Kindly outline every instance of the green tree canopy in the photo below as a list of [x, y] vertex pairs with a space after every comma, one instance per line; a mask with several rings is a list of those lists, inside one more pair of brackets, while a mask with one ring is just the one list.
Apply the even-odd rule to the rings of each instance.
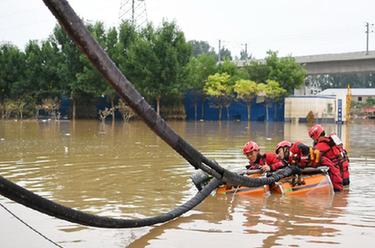
[[234, 91], [237, 95], [237, 98], [246, 102], [248, 101], [252, 101], [255, 96], [257, 95], [258, 91], [258, 87], [255, 81], [241, 79], [241, 80], [236, 81], [234, 87]]
[[261, 82], [265, 82], [269, 79], [269, 75], [271, 71], [271, 70], [270, 66], [262, 62], [257, 60], [252, 60], [249, 65], [245, 67], [248, 73], [249, 77], [249, 79], [259, 83]]
[[271, 68], [268, 80], [274, 80], [281, 83], [279, 84], [285, 89], [286, 89], [289, 94], [292, 94], [294, 89], [299, 88], [304, 82], [306, 76], [306, 72], [304, 68], [296, 62], [294, 58], [290, 56], [278, 58], [276, 52], [269, 51], [266, 60], [266, 64]]
[[0, 74], [0, 105], [6, 98], [13, 97], [18, 97], [18, 90], [15, 90], [15, 86], [21, 85], [24, 79], [25, 57], [24, 53], [17, 48], [17, 47], [10, 44], [4, 44], [0, 46], [0, 69], [1, 67]]
[[255, 81], [241, 79], [236, 81], [234, 87], [234, 91], [236, 94], [237, 99], [241, 100], [245, 102], [247, 106], [247, 113], [248, 121], [251, 121], [250, 116], [251, 104], [254, 98], [257, 96], [258, 92], [258, 86]]
[[204, 41], [191, 40], [191, 41], [187, 42], [191, 45], [192, 49], [192, 56], [197, 57], [201, 55], [207, 54], [211, 55], [215, 55], [215, 53], [214, 49], [210, 46], [208, 42]]
[[267, 84], [262, 83], [258, 84], [258, 95], [261, 97], [265, 97], [265, 101], [264, 102], [266, 106], [266, 119], [268, 122], [269, 118], [269, 106], [271, 102], [273, 102], [277, 101], [288, 93], [287, 92], [284, 88], [281, 87], [279, 83], [273, 80], [267, 80]]
[[157, 111], [159, 114], [160, 108], [160, 101], [162, 97], [174, 95], [181, 95], [186, 88], [186, 71], [184, 67], [188, 64], [191, 54], [191, 47], [186, 41], [183, 32], [179, 30], [175, 23], [163, 22], [162, 26], [155, 30], [152, 25], [148, 25], [141, 33], [140, 37], [135, 44], [129, 48], [129, 60], [133, 67], [133, 78], [140, 83], [137, 83], [142, 92], [155, 99], [157, 103]]
[[214, 75], [210, 75], [204, 87], [204, 92], [209, 96], [213, 97], [213, 99], [216, 103], [214, 107], [220, 108], [219, 109], [219, 120], [221, 120], [222, 110], [223, 106], [227, 108], [227, 119], [229, 119], [229, 115], [228, 108], [233, 92], [233, 85], [231, 82], [231, 78], [229, 74], [227, 73], [215, 73]]
[[264, 96], [269, 99], [276, 100], [277, 100], [286, 95], [287, 91], [283, 88], [280, 85], [277, 81], [271, 80], [267, 80], [267, 82], [266, 84], [262, 83], [258, 84], [258, 91], [261, 96]]
[[304, 68], [296, 62], [294, 58], [290, 56], [279, 58], [276, 52], [269, 51], [264, 61], [252, 61], [246, 68], [249, 75], [249, 79], [260, 83], [269, 80], [273, 80], [279, 82], [282, 87], [287, 90], [288, 94], [292, 94], [294, 89], [300, 87], [304, 82], [306, 76], [306, 72]]
[[226, 60], [232, 61], [231, 60], [233, 59], [231, 53], [232, 52], [228, 49], [224, 47], [223, 46], [219, 52], [220, 52], [220, 59], [221, 61]]

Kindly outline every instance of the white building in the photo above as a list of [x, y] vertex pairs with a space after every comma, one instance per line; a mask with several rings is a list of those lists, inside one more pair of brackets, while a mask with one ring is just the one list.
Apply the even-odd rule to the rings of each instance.
[[[314, 96], [294, 96], [285, 98], [285, 121], [300, 122], [305, 122], [307, 115], [311, 110], [315, 118], [318, 122], [337, 122], [340, 120], [346, 123], [346, 112], [348, 89], [346, 88], [333, 88], [331, 89], [327, 89]], [[357, 102], [366, 102], [367, 99], [372, 97], [375, 98], [375, 88], [355, 88], [351, 89], [351, 100]]]
[[314, 117], [317, 122], [336, 122], [337, 120], [336, 112], [337, 108], [336, 103], [336, 98], [333, 96], [293, 96], [285, 98], [285, 107], [284, 118], [286, 122], [307, 122], [307, 116], [310, 111], [313, 113]]
[[[357, 102], [365, 102], [369, 98], [375, 98], [375, 88], [353, 88], [351, 89], [352, 101]], [[347, 94], [347, 88], [330, 88], [332, 89], [327, 89], [317, 94], [317, 95], [324, 96], [336, 96], [336, 97], [341, 99], [345, 99]]]

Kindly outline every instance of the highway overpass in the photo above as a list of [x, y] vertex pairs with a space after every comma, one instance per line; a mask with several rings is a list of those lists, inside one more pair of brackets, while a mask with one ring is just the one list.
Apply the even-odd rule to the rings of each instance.
[[[307, 71], [308, 75], [326, 74], [347, 73], [360, 73], [375, 72], [375, 51], [369, 51], [368, 55], [364, 51], [362, 52], [352, 52], [348, 53], [328, 54], [315, 55], [301, 56], [296, 56], [295, 58], [297, 62], [304, 66]], [[234, 62], [239, 66], [243, 66], [251, 61], [246, 61], [240, 60]]]

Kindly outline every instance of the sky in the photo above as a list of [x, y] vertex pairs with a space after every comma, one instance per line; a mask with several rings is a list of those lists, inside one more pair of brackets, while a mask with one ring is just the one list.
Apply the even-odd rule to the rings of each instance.
[[[247, 43], [247, 52], [257, 58], [263, 58], [268, 50], [278, 51], [280, 56], [290, 55], [294, 56], [361, 51], [366, 50], [366, 22], [375, 23], [375, 0], [230, 0], [145, 0], [148, 20], [158, 27], [163, 20], [174, 21], [185, 34], [186, 40], [200, 40], [207, 41], [217, 52], [220, 39], [223, 47], [228, 48], [234, 56], [239, 56], [240, 51], [244, 49]], [[42, 40], [48, 38], [57, 22], [41, 0], [0, 0], [0, 43], [9, 42], [23, 49], [28, 40]], [[70, 0], [69, 2], [78, 15], [86, 20], [104, 22], [106, 27], [118, 26], [121, 1], [127, 0]], [[375, 32], [369, 32], [369, 50], [375, 50]], [[375, 31], [373, 27], [369, 31]]]

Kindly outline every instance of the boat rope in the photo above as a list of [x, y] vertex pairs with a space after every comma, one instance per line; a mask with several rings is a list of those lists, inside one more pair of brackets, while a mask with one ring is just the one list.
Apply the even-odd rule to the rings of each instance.
[[236, 187], [236, 188], [232, 195], [231, 204], [232, 205], [234, 201], [234, 199], [238, 190], [239, 190], [241, 186], [239, 185], [237, 186]]
[[87, 57], [95, 67], [115, 90], [121, 98], [127, 102], [130, 106], [156, 134], [160, 137], [195, 168], [200, 169], [214, 177], [207, 185], [192, 198], [188, 201], [180, 206], [168, 212], [157, 216], [140, 219], [119, 219], [93, 215], [64, 206], [44, 198], [15, 184], [0, 176], [0, 194], [18, 203], [43, 213], [72, 222], [89, 226], [109, 228], [126, 228], [148, 226], [168, 221], [179, 216], [193, 208], [206, 198], [215, 189], [223, 182], [236, 186], [256, 187], [273, 183], [296, 172], [297, 167], [287, 167], [266, 178], [251, 178], [243, 176], [225, 169], [219, 165], [216, 161], [210, 160], [203, 155], [176, 133], [154, 110], [146, 101], [116, 66], [103, 49], [91, 35], [81, 20], [70, 6], [66, 0], [43, 0], [46, 5], [55, 16], [65, 31]]
[[0, 202], [0, 206], [6, 211], [23, 224], [31, 230], [36, 233], [43, 238], [57, 247], [62, 248], [64, 247], [60, 245], [43, 234], [37, 230], [27, 223], [22, 219], [19, 217], [4, 205]]

